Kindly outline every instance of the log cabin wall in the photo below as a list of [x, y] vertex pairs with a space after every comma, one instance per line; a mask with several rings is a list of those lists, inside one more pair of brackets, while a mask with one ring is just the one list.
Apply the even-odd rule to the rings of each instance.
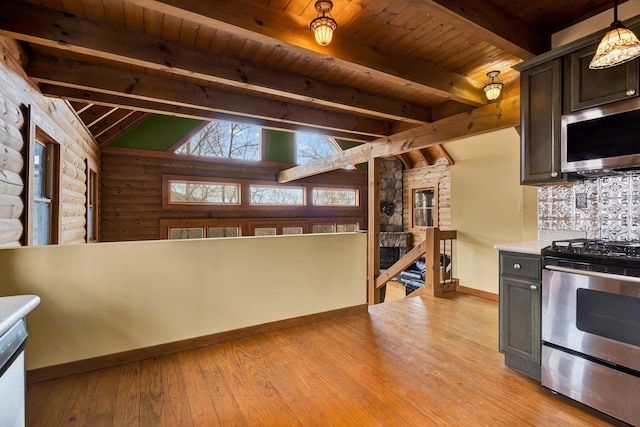
[[203, 220], [236, 220], [272, 223], [274, 219], [303, 221], [309, 218], [332, 218], [357, 219], [361, 228], [366, 228], [367, 206], [367, 172], [357, 170], [340, 170], [315, 176], [292, 183], [294, 187], [306, 186], [308, 193], [312, 187], [347, 187], [359, 190], [360, 200], [358, 207], [344, 207], [288, 206], [284, 207], [250, 206], [243, 201], [248, 198], [242, 197], [243, 203], [239, 206], [197, 207], [163, 205], [163, 176], [198, 177], [217, 182], [235, 182], [277, 185], [276, 173], [291, 166], [283, 163], [201, 159], [172, 154], [126, 149], [106, 148], [102, 150], [101, 165], [101, 216], [100, 235], [102, 241], [149, 240], [167, 238], [163, 225], [166, 221], [179, 220], [186, 225]]
[[451, 190], [450, 165], [436, 165], [430, 166], [405, 170], [403, 174], [403, 180], [404, 202], [403, 213], [404, 229], [408, 231], [412, 234], [412, 245], [415, 246], [424, 240], [424, 231], [412, 227], [412, 212], [411, 210], [412, 198], [411, 192], [413, 188], [419, 188], [422, 186], [437, 185], [438, 201], [437, 226], [441, 229], [451, 229]]
[[[25, 140], [33, 136], [37, 127], [39, 133], [46, 135], [59, 146], [60, 158], [59, 191], [58, 198], [59, 214], [56, 219], [57, 244], [85, 243], [86, 161], [97, 163], [99, 159], [98, 146], [67, 103], [62, 100], [44, 97], [33, 83], [28, 80], [21, 65], [24, 55], [20, 47], [12, 40], [0, 37], [0, 48], [2, 52], [0, 59], [0, 246], [19, 246], [25, 243], [24, 215], [26, 199], [31, 203], [29, 192], [25, 185], [25, 169], [28, 163]], [[27, 109], [31, 111], [29, 121], [26, 116]]]

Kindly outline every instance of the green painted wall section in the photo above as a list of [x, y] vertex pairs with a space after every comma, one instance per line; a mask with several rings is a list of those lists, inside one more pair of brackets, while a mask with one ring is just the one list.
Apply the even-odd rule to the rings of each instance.
[[[199, 120], [161, 115], [152, 115], [128, 131], [109, 145], [115, 147], [160, 151], [166, 151], [186, 136], [203, 122]], [[295, 163], [295, 133], [291, 132], [264, 129], [264, 160], [269, 161], [287, 163]], [[344, 149], [349, 149], [362, 143], [339, 139], [338, 143]], [[360, 169], [367, 169], [367, 163], [356, 165]]]
[[264, 131], [264, 143], [265, 147], [264, 151], [265, 155], [264, 161], [270, 161], [288, 163], [294, 163], [295, 143], [295, 134], [291, 132], [288, 132], [266, 129]]
[[[355, 147], [362, 144], [362, 143], [358, 142], [350, 141], [349, 140], [337, 139], [338, 144], [345, 150]], [[360, 163], [355, 165], [357, 169], [366, 170], [367, 170], [368, 166], [367, 162], [363, 163]]]
[[128, 131], [123, 135], [111, 143], [110, 146], [115, 147], [161, 151], [165, 151], [171, 147], [203, 122], [200, 120], [171, 116], [159, 115], [153, 115], [143, 121]]

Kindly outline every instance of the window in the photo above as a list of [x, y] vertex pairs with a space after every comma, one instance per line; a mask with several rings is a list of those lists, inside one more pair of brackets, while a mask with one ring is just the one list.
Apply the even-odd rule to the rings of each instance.
[[303, 234], [304, 232], [303, 227], [301, 226], [285, 226], [283, 227], [282, 228], [282, 234], [285, 235], [294, 235]]
[[412, 202], [411, 207], [412, 211], [411, 215], [412, 223], [412, 228], [421, 227], [434, 227], [438, 225], [437, 220], [438, 207], [437, 188], [437, 183], [432, 186], [416, 188], [410, 189]]
[[340, 233], [347, 232], [356, 232], [357, 230], [357, 224], [336, 224], [336, 232]]
[[312, 233], [316, 234], [317, 233], [334, 233], [335, 231], [335, 225], [333, 224], [314, 224], [312, 227]]
[[254, 235], [257, 236], [274, 236], [278, 233], [276, 227], [257, 227], [255, 228], [254, 229]]
[[182, 154], [206, 157], [251, 160], [260, 160], [260, 143], [262, 131], [260, 127], [249, 125], [218, 121], [211, 121], [190, 138], [179, 148], [174, 152], [177, 154]]
[[312, 201], [313, 205], [324, 206], [358, 206], [358, 191], [354, 189], [324, 189], [314, 188], [312, 194]]
[[[326, 157], [343, 151], [333, 138], [322, 135], [297, 132], [296, 135], [296, 156], [297, 164], [304, 164], [314, 160]], [[346, 166], [345, 169], [354, 169], [354, 166]]]
[[189, 239], [204, 238], [204, 228], [197, 228], [193, 227], [191, 228], [170, 228], [169, 233], [169, 239]]
[[306, 133], [296, 133], [296, 156], [298, 164], [304, 164], [316, 159], [322, 158], [342, 151], [332, 138], [326, 136]]
[[28, 213], [31, 217], [32, 226], [27, 238], [29, 244], [36, 245], [46, 245], [58, 243], [59, 223], [59, 194], [60, 170], [59, 147], [45, 134], [36, 128], [35, 140], [32, 146], [33, 158], [33, 163], [30, 175], [31, 180], [30, 184], [32, 193], [31, 207]]
[[250, 204], [271, 205], [295, 205], [300, 206], [304, 205], [305, 192], [304, 188], [294, 187], [252, 186], [250, 188]]
[[214, 183], [191, 181], [185, 181], [169, 180], [169, 204], [176, 204], [182, 203], [191, 204], [239, 204], [240, 185], [236, 184]]
[[97, 168], [94, 163], [87, 159], [87, 168], [86, 177], [87, 181], [86, 188], [86, 238], [87, 242], [96, 242], [98, 239], [98, 184], [99, 186]]
[[236, 226], [218, 226], [188, 227], [169, 227], [168, 238], [171, 239], [184, 239], [211, 238], [234, 237], [240, 236], [240, 227]]
[[327, 223], [321, 224], [317, 223], [312, 225], [312, 233], [337, 233], [352, 232], [356, 232], [358, 228], [358, 223]]
[[227, 237], [236, 237], [240, 236], [240, 231], [239, 227], [208, 227], [208, 231], [207, 235], [211, 238], [216, 237], [216, 238]]

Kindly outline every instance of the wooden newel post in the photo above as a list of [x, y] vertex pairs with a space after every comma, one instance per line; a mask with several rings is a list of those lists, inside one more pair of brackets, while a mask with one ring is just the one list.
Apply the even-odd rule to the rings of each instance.
[[376, 159], [370, 157], [368, 165], [368, 263], [368, 292], [367, 299], [369, 305], [380, 303], [382, 289], [377, 289], [375, 285], [376, 278], [380, 273], [380, 255], [379, 244], [380, 238], [379, 187], [379, 171], [380, 159]]
[[439, 228], [432, 228], [426, 228], [425, 244], [426, 250], [426, 265], [425, 290], [432, 295], [437, 296], [441, 296], [442, 294], [441, 284], [440, 253], [440, 232]]

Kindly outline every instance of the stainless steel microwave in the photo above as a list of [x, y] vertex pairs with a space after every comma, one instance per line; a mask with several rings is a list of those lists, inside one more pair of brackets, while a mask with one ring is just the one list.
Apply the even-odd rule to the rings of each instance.
[[561, 172], [571, 172], [586, 173], [605, 170], [628, 169], [640, 167], [640, 101], [636, 98], [576, 112], [562, 116], [561, 125]]

